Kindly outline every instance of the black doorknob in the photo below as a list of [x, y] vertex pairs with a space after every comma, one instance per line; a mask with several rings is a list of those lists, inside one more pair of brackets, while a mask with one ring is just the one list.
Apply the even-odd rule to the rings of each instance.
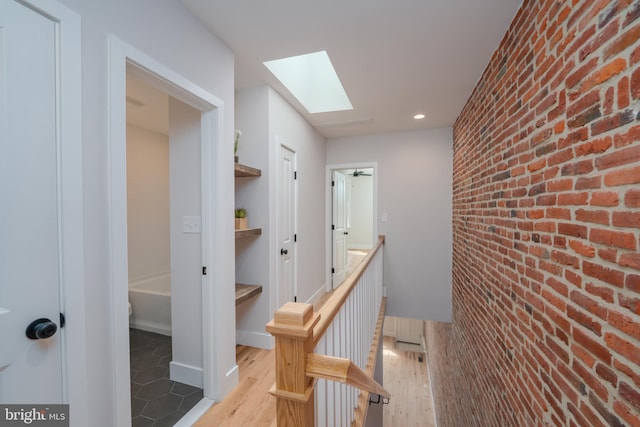
[[40, 318], [30, 323], [26, 330], [26, 336], [29, 338], [34, 340], [39, 339], [46, 339], [52, 337], [56, 333], [58, 328], [56, 324], [49, 319], [45, 318]]
[[281, 252], [280, 250], [281, 255], [285, 255], [288, 254], [288, 250], [283, 248], [282, 247]]

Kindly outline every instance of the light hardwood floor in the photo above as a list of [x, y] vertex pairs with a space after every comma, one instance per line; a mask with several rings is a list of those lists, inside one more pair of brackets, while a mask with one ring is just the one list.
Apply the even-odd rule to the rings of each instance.
[[274, 351], [266, 350], [243, 346], [236, 346], [236, 355], [240, 376], [238, 385], [223, 401], [212, 406], [200, 419], [194, 426], [199, 427], [250, 427], [255, 426], [276, 427], [276, 407], [275, 400], [268, 392], [275, 381], [274, 367], [275, 369]]
[[[383, 385], [391, 393], [392, 397], [388, 405], [383, 408], [384, 427], [400, 426], [407, 427], [435, 427], [435, 422], [426, 359], [424, 353], [403, 350], [401, 345], [398, 349], [394, 338], [386, 336], [383, 339]], [[421, 355], [422, 362], [418, 361]]]
[[[240, 373], [239, 384], [224, 401], [213, 406], [194, 426], [199, 427], [251, 427], [255, 426], [276, 427], [275, 412], [275, 400], [268, 392], [275, 380], [274, 373], [274, 352], [250, 347], [238, 346], [236, 352]], [[383, 349], [384, 379], [384, 387], [391, 392], [392, 396], [389, 404], [383, 407], [384, 427], [431, 427], [435, 426], [425, 355], [422, 363], [418, 359], [420, 353], [396, 348], [394, 338], [384, 337]]]

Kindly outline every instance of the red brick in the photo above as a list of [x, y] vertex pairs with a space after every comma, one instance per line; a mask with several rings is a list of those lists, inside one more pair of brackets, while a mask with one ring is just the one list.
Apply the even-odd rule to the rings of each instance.
[[603, 53], [604, 59], [608, 59], [615, 55], [619, 54], [622, 51], [632, 45], [637, 41], [640, 36], [640, 24], [634, 27], [626, 30], [618, 37], [609, 44], [605, 49]]
[[640, 293], [640, 275], [628, 274], [625, 280], [625, 286], [626, 288], [635, 292]]
[[571, 365], [573, 369], [588, 386], [599, 396], [604, 399], [607, 399], [608, 393], [606, 387], [602, 385], [598, 379], [587, 369], [580, 363], [576, 361]]
[[588, 222], [600, 224], [605, 225], [609, 225], [609, 211], [590, 211], [582, 209], [578, 209], [576, 212], [576, 220], [582, 222]]
[[614, 186], [640, 183], [640, 166], [626, 169], [613, 171], [606, 174], [604, 179], [605, 185], [610, 186]]
[[634, 233], [613, 231], [608, 229], [601, 229], [592, 229], [589, 236], [589, 240], [594, 243], [604, 244], [605, 245], [618, 247], [624, 249], [635, 250], [637, 246], [637, 239]]
[[583, 261], [583, 267], [582, 269], [585, 274], [589, 276], [606, 282], [614, 285], [618, 287], [622, 287], [624, 283], [624, 273], [619, 271], [590, 262], [586, 261]]
[[630, 104], [630, 97], [629, 78], [627, 77], [623, 77], [618, 84], [618, 108], [627, 108]]
[[601, 191], [599, 192], [591, 192], [591, 198], [589, 204], [593, 206], [613, 207], [618, 206], [619, 202], [619, 196], [617, 192], [613, 192], [609, 191], [607, 192]]
[[631, 208], [640, 208], [640, 189], [630, 189], [625, 193], [624, 202], [626, 207]]
[[615, 334], [607, 332], [604, 337], [607, 344], [608, 348], [617, 353], [627, 358], [628, 360], [637, 365], [640, 365], [640, 348], [636, 345], [627, 340], [622, 338]]
[[614, 311], [610, 311], [608, 317], [608, 323], [612, 326], [616, 328], [620, 331], [636, 339], [640, 339], [640, 322], [635, 321], [630, 317], [621, 313]]
[[619, 359], [615, 359], [613, 365], [615, 369], [630, 378], [637, 387], [640, 387], [640, 373], [635, 366], [633, 368], [624, 363]]
[[633, 163], [640, 161], [640, 144], [635, 146], [631, 146], [599, 157], [596, 161], [596, 167], [601, 170]]
[[613, 143], [613, 139], [609, 136], [606, 137], [592, 140], [586, 143], [577, 146], [575, 149], [576, 156], [583, 156], [592, 154], [597, 153], [601, 153], [605, 152], [612, 147]]
[[597, 297], [609, 303], [614, 303], [614, 293], [612, 289], [607, 286], [599, 286], [593, 283], [586, 283], [585, 289], [589, 294]]
[[558, 223], [558, 232], [563, 235], [581, 238], [587, 238], [588, 230], [586, 226], [570, 223]]
[[640, 270], [640, 253], [636, 252], [632, 252], [630, 253], [625, 253], [620, 256], [619, 263], [622, 266], [629, 267]]
[[589, 313], [593, 314], [597, 316], [603, 320], [607, 320], [608, 309], [597, 302], [588, 296], [577, 290], [573, 290], [570, 294], [570, 300], [575, 303]]
[[640, 229], [640, 212], [613, 212], [612, 223], [615, 227], [636, 228]]
[[618, 297], [620, 304], [620, 306], [624, 308], [629, 310], [637, 315], [640, 315], [640, 297], [630, 297], [620, 293]]
[[602, 67], [596, 72], [584, 81], [581, 87], [581, 91], [585, 92], [596, 86], [600, 85], [615, 76], [619, 74], [626, 69], [627, 63], [625, 59], [620, 57], [615, 59]]
[[601, 179], [600, 175], [595, 177], [581, 177], [576, 180], [575, 186], [575, 190], [598, 189], [601, 187]]
[[595, 249], [593, 245], [577, 240], [570, 240], [569, 245], [575, 252], [581, 255], [591, 258], [595, 256]]
[[572, 334], [576, 342], [581, 345], [586, 349], [590, 351], [594, 356], [605, 363], [605, 364], [610, 365], [612, 360], [610, 351], [605, 347], [597, 342], [586, 333], [582, 331], [581, 327], [575, 327]]
[[616, 374], [612, 369], [607, 366], [601, 363], [597, 363], [595, 370], [597, 375], [605, 381], [612, 385], [614, 388], [617, 386], [617, 382], [618, 378]]
[[640, 68], [638, 68], [632, 73], [630, 83], [631, 94], [634, 99], [636, 99], [640, 98]]
[[614, 411], [628, 423], [630, 427], [640, 427], [640, 418], [632, 412], [632, 410], [625, 404], [617, 400], [614, 400], [613, 405]]

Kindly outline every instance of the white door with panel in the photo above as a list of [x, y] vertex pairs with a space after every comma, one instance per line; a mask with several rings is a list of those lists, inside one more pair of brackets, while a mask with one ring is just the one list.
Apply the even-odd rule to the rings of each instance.
[[343, 282], [346, 277], [348, 262], [347, 264], [348, 251], [347, 253], [348, 216], [346, 196], [346, 177], [344, 173], [336, 170], [332, 175], [332, 238], [333, 242], [332, 247], [332, 276], [333, 288], [337, 287]]
[[14, 1], [2, 0], [0, 4], [0, 193], [3, 197], [0, 219], [0, 403], [54, 404], [63, 402], [61, 306], [61, 284], [65, 274], [62, 268], [63, 229], [61, 225], [61, 146], [58, 119], [59, 93], [57, 63], [60, 52], [56, 39], [56, 24], [48, 18]]
[[280, 149], [278, 172], [278, 231], [279, 253], [278, 298], [278, 308], [287, 302], [294, 301], [296, 297], [295, 249], [296, 237], [296, 191], [295, 187], [296, 173], [296, 153], [285, 146], [281, 144]]

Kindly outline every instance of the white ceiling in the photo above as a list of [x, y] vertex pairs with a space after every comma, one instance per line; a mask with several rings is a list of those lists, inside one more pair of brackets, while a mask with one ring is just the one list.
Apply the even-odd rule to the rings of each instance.
[[[453, 124], [520, 6], [521, 0], [236, 0], [180, 0], [235, 52], [235, 90], [266, 83], [275, 89], [327, 138], [448, 126]], [[309, 114], [269, 72], [262, 62], [321, 50], [326, 50], [354, 107], [351, 111]], [[412, 118], [415, 113], [426, 113], [426, 119], [417, 121]]]

